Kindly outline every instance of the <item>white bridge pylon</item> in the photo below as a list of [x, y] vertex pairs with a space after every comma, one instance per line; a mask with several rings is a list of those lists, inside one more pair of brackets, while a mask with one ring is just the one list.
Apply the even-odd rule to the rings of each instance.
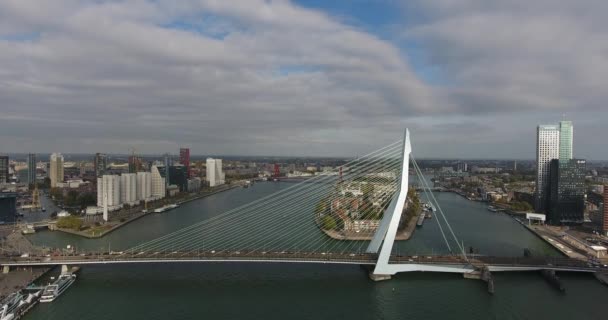
[[401, 164], [401, 174], [398, 181], [398, 186], [397, 190], [385, 212], [378, 228], [367, 249], [367, 253], [379, 253], [377, 263], [371, 275], [376, 280], [388, 279], [390, 276], [400, 272], [423, 271], [443, 272], [466, 273], [473, 272], [473, 267], [467, 264], [448, 266], [436, 265], [414, 264], [390, 264], [389, 261], [396, 236], [401, 216], [406, 202], [409, 185], [409, 161], [412, 150], [410, 139], [410, 131], [406, 129], [404, 135]]

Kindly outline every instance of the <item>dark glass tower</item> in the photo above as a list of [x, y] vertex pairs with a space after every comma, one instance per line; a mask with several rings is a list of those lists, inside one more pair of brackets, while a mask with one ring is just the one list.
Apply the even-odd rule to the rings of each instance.
[[550, 165], [550, 173], [549, 184], [547, 192], [549, 196], [547, 205], [548, 211], [548, 215], [547, 220], [553, 224], [582, 224], [584, 221], [585, 199], [585, 183], [586, 161], [581, 159], [562, 160], [554, 159]]

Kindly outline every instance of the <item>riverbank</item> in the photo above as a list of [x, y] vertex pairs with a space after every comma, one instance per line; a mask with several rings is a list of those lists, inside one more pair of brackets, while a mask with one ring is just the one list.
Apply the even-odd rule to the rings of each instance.
[[[148, 212], [142, 212], [140, 207], [136, 209], [135, 213], [121, 219], [122, 221], [115, 221], [88, 229], [80, 231], [62, 228], [57, 228], [56, 231], [67, 233], [91, 239], [101, 238], [114, 231], [134, 221], [151, 214], [158, 214], [153, 211], [158, 207], [148, 208]], [[226, 186], [218, 187], [218, 189], [208, 192], [198, 194], [176, 201], [176, 204], [180, 205], [214, 195], [218, 193], [234, 189], [240, 187], [239, 185]]]

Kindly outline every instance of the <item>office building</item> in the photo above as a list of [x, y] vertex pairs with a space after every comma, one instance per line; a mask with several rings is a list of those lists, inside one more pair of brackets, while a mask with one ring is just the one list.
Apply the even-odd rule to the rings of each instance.
[[189, 179], [188, 180], [188, 184], [187, 191], [192, 193], [199, 192], [201, 188], [202, 182], [201, 178], [197, 177]]
[[64, 180], [64, 159], [61, 153], [53, 153], [50, 157], [49, 177], [51, 181], [51, 187], [57, 187], [58, 183], [62, 183]]
[[573, 158], [573, 127], [571, 121], [561, 121], [559, 125], [560, 130], [559, 141], [560, 139], [559, 146], [559, 158], [556, 158], [562, 161], [567, 161]]
[[119, 206], [121, 203], [120, 180], [120, 176], [116, 175], [104, 175], [97, 179], [97, 207], [105, 207], [104, 199], [107, 201], [107, 206], [110, 207]]
[[100, 177], [106, 174], [106, 172], [108, 165], [108, 159], [106, 154], [98, 153], [96, 153], [95, 156], [94, 162], [94, 166], [96, 177]]
[[10, 193], [0, 192], [0, 222], [5, 223], [11, 223], [16, 221], [16, 217], [17, 211], [16, 209], [17, 195], [16, 193]]
[[186, 169], [187, 174], [187, 178], [188, 180], [191, 176], [190, 165], [190, 149], [188, 148], [180, 148], [180, 162]]
[[137, 200], [145, 200], [151, 197], [152, 196], [152, 192], [151, 190], [152, 186], [151, 177], [151, 173], [149, 172], [137, 172]]
[[151, 171], [151, 191], [152, 197], [163, 198], [165, 197], [166, 193], [166, 182], [165, 178], [162, 177], [158, 167], [154, 166], [152, 166]]
[[30, 184], [35, 184], [36, 182], [36, 175], [37, 167], [36, 154], [31, 153], [29, 154], [28, 155], [27, 162], [28, 168], [27, 183]]
[[165, 172], [165, 177], [169, 179], [169, 185], [176, 185], [179, 189], [180, 192], [186, 192], [188, 188], [188, 178], [187, 167], [180, 165], [176, 165], [174, 166], [170, 166], [168, 172], [170, 173], [166, 175], [166, 168], [158, 168], [163, 171], [161, 171], [161, 175]]
[[608, 235], [608, 186], [604, 186], [603, 199], [603, 208], [601, 208], [603, 212], [602, 226], [602, 230], [604, 235]]
[[[170, 154], [165, 154], [164, 157], [164, 166], [165, 168], [169, 168], [172, 164], [172, 160], [169, 155]], [[165, 170], [164, 174], [165, 182], [165, 189], [170, 183], [170, 174], [169, 170]]]
[[5, 155], [1, 155], [3, 156], [0, 156], [0, 184], [9, 182], [9, 157]]
[[559, 159], [559, 153], [560, 133], [558, 125], [539, 125], [537, 129], [537, 139], [536, 152], [537, 172], [535, 198], [535, 210], [538, 212], [545, 212], [547, 202], [546, 193], [548, 186], [550, 166], [551, 159]]
[[121, 196], [120, 198], [122, 204], [136, 204], [137, 200], [137, 174], [133, 173], [123, 173], [120, 177], [120, 192]]
[[225, 175], [222, 170], [222, 160], [220, 159], [207, 158], [206, 163], [206, 178], [208, 182], [210, 187], [218, 186], [225, 183]]
[[550, 164], [549, 187], [547, 193], [548, 202], [547, 207], [547, 219], [550, 224], [582, 224], [584, 221], [585, 199], [586, 186], [585, 183], [586, 161], [581, 159], [572, 159], [565, 161], [557, 159], [553, 159]]

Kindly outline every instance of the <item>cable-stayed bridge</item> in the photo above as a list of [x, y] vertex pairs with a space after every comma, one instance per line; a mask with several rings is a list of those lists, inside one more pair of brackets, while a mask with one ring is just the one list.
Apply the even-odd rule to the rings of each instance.
[[[421, 271], [471, 274], [482, 271], [507, 271], [550, 270], [592, 272], [597, 271], [582, 261], [566, 258], [542, 258], [469, 256], [438, 202], [411, 153], [410, 135], [407, 129], [403, 139], [352, 160], [334, 171], [317, 176], [262, 198], [157, 238], [118, 252], [81, 252], [77, 254], [47, 255], [32, 253], [22, 257], [0, 257], [0, 263], [7, 272], [11, 266], [24, 266], [71, 265], [140, 263], [177, 263], [210, 262], [355, 264], [369, 266], [372, 278], [382, 280], [400, 272]], [[403, 224], [401, 220], [412, 200], [408, 198], [410, 171], [415, 174], [426, 198], [436, 209], [435, 217], [447, 254], [418, 256], [396, 251], [393, 244]]]

